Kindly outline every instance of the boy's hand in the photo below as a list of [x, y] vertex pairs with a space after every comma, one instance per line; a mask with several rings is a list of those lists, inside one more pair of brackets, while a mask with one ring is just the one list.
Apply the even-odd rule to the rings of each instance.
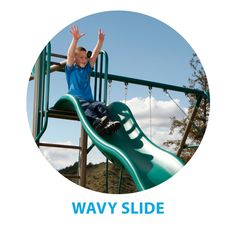
[[72, 26], [70, 32], [75, 40], [78, 40], [85, 35], [84, 33], [80, 33], [78, 27], [76, 26]]
[[104, 41], [105, 36], [104, 31], [103, 33], [101, 29], [99, 29], [98, 34], [98, 40], [102, 42]]
[[102, 47], [105, 36], [104, 31], [103, 33], [101, 29], [99, 29], [98, 34], [98, 40], [96, 45], [89, 60], [91, 66], [92, 68], [95, 64], [97, 58], [99, 54]]

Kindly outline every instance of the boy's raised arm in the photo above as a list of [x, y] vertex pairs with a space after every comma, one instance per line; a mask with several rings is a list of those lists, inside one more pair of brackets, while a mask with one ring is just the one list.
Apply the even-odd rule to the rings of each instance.
[[91, 66], [92, 67], [93, 67], [99, 54], [103, 44], [105, 36], [104, 31], [103, 33], [101, 29], [99, 29], [98, 34], [98, 40], [96, 45], [93, 51], [89, 61]]
[[71, 43], [68, 49], [67, 56], [67, 64], [70, 68], [73, 64], [75, 59], [75, 48], [76, 50], [78, 40], [85, 35], [84, 33], [80, 33], [78, 27], [76, 26], [72, 26], [70, 32], [71, 33], [73, 38], [72, 39]]

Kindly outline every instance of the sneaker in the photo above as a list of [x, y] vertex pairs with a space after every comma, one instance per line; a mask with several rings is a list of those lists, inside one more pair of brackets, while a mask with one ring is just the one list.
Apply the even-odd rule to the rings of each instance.
[[101, 117], [103, 118], [97, 118], [94, 122], [93, 124], [95, 131], [99, 133], [103, 130], [104, 130], [105, 126], [106, 126], [109, 120], [110, 119], [106, 116]]
[[120, 125], [120, 122], [118, 121], [109, 121], [105, 127], [104, 128], [104, 133], [107, 134], [111, 134], [115, 132], [119, 129]]

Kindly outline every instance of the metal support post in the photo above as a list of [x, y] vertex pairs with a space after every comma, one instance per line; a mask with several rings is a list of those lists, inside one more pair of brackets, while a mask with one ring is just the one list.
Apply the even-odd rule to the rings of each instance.
[[32, 130], [32, 134], [34, 138], [35, 140], [36, 138], [38, 133], [39, 125], [39, 108], [41, 100], [40, 99], [39, 85], [40, 79], [40, 56], [39, 56], [36, 62], [35, 67], [34, 84], [34, 100], [33, 115]]

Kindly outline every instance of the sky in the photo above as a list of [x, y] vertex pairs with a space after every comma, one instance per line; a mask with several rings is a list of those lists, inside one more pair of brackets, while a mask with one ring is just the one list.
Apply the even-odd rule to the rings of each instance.
[[[109, 59], [109, 73], [124, 76], [174, 85], [181, 86], [188, 86], [188, 80], [191, 76], [193, 72], [189, 63], [194, 51], [185, 39], [169, 26], [158, 20], [138, 13], [121, 11], [113, 11], [91, 15], [73, 22], [67, 26], [51, 39], [47, 40], [51, 42], [52, 48], [52, 52], [66, 55], [67, 50], [72, 38], [69, 32], [71, 25], [77, 25], [82, 33], [87, 34], [79, 41], [79, 45], [83, 46], [89, 50], [93, 49], [97, 41], [97, 32], [100, 27], [105, 33], [105, 40], [102, 49], [108, 53]], [[148, 136], [150, 135], [150, 103], [151, 105], [151, 113], [152, 133], [151, 135], [152, 141], [161, 146], [165, 140], [177, 137], [178, 133], [169, 137], [170, 123], [170, 117], [183, 118], [183, 114], [178, 108], [161, 89], [152, 89], [151, 100], [149, 96], [149, 91], [147, 87], [135, 85], [128, 85], [127, 96], [126, 101], [134, 115], [139, 125]], [[78, 145], [80, 126], [79, 122], [54, 119], [49, 119], [48, 127], [41, 141], [45, 142], [62, 143]], [[75, 151], [52, 148], [41, 148], [42, 152], [49, 162], [57, 169], [73, 164], [78, 158], [78, 153]], [[67, 87], [64, 73], [51, 73], [50, 101], [51, 107], [61, 96], [67, 92]], [[110, 102], [115, 101], [124, 101], [125, 97], [125, 88], [123, 83], [113, 82], [110, 89]], [[33, 97], [33, 82], [29, 82], [27, 98], [27, 108], [30, 127], [32, 123]], [[184, 94], [170, 91], [171, 95], [182, 108], [187, 111], [189, 104]], [[95, 163], [106, 160], [95, 148], [88, 157], [88, 162]]]

